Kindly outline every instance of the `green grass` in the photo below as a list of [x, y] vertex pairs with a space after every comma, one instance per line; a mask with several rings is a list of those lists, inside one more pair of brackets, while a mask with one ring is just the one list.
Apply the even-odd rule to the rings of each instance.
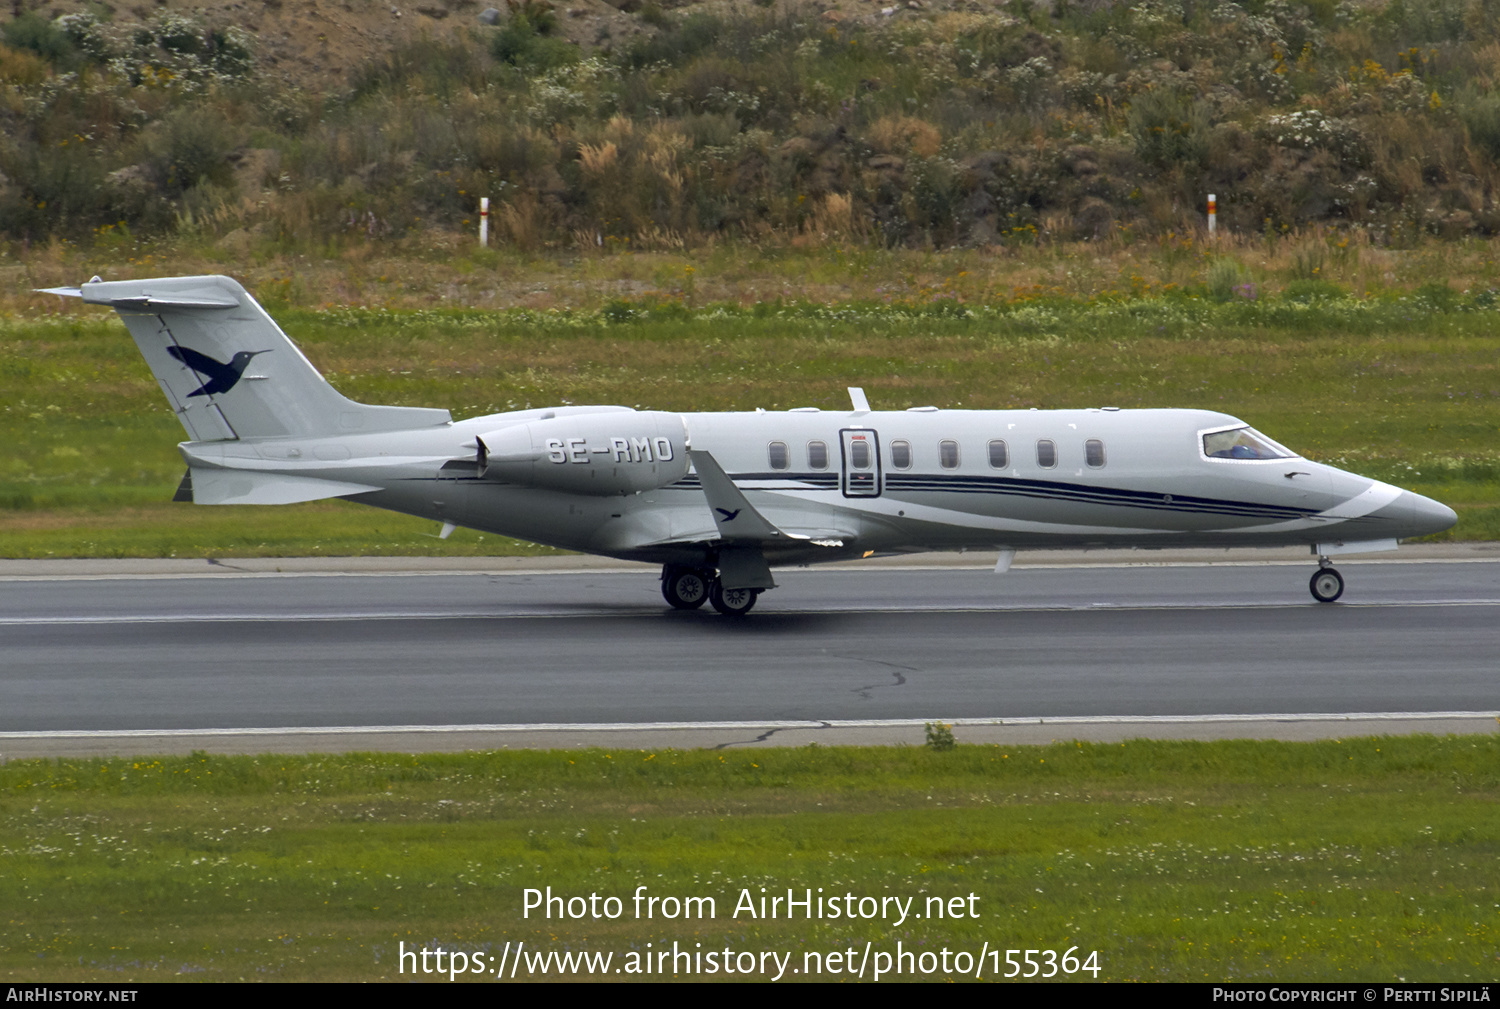
[[[939, 295], [880, 302], [684, 306], [680, 300], [612, 302], [597, 310], [280, 310], [282, 324], [341, 391], [360, 401], [450, 407], [457, 417], [560, 403], [613, 403], [667, 410], [845, 408], [847, 384], [863, 385], [877, 409], [928, 405], [964, 408], [1199, 407], [1232, 412], [1306, 455], [1426, 493], [1457, 508], [1461, 522], [1448, 538], [1500, 538], [1500, 335], [1498, 314], [1481, 299], [1461, 299], [1453, 312], [1401, 297], [1220, 304], [1189, 296], [1064, 298], [962, 302]], [[526, 549], [512, 541], [462, 532], [446, 544], [430, 538], [430, 524], [337, 504], [265, 509], [200, 509], [167, 503], [184, 470], [174, 444], [184, 437], [124, 329], [111, 315], [69, 307], [63, 315], [0, 318], [0, 513], [0, 552], [7, 556], [505, 553]]]
[[[535, 950], [640, 951], [646, 942], [754, 952], [859, 950], [1017, 948], [1099, 950], [1100, 980], [1491, 980], [1500, 961], [1500, 823], [1490, 813], [1500, 795], [1500, 737], [1354, 739], [1304, 744], [1262, 742], [1059, 744], [1046, 747], [822, 748], [740, 751], [581, 751], [17, 761], [0, 768], [0, 968], [10, 980], [396, 979], [399, 943], [498, 953], [507, 940]], [[769, 920], [731, 914], [742, 889], [874, 896], [976, 898], [977, 919]], [[617, 920], [523, 918], [523, 890], [551, 886], [555, 895], [621, 897], [626, 912]], [[716, 898], [713, 920], [635, 920], [629, 898], [643, 884], [649, 895]]]

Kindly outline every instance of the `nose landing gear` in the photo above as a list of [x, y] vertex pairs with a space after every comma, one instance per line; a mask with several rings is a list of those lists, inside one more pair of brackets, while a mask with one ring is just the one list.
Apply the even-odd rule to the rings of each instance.
[[1343, 593], [1345, 585], [1343, 577], [1329, 562], [1327, 557], [1320, 557], [1320, 568], [1312, 575], [1309, 585], [1311, 593], [1318, 602], [1328, 603], [1336, 601]]

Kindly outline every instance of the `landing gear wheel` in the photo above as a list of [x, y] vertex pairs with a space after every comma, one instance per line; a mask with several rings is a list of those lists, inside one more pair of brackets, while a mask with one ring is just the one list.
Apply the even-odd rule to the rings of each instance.
[[760, 593], [759, 589], [737, 588], [724, 588], [715, 580], [709, 591], [709, 601], [718, 612], [727, 616], [740, 616], [749, 612], [753, 607]]
[[711, 580], [704, 572], [692, 569], [669, 567], [663, 571], [662, 584], [662, 593], [664, 598], [673, 608], [681, 610], [694, 610], [700, 607], [708, 600]]
[[1335, 569], [1331, 567], [1324, 567], [1315, 572], [1310, 581], [1310, 592], [1318, 602], [1331, 603], [1339, 599], [1344, 590], [1344, 580], [1341, 574]]

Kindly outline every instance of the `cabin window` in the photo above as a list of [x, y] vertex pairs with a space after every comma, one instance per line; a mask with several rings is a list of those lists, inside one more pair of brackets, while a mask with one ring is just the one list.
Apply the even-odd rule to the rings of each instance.
[[816, 470], [826, 469], [828, 465], [828, 449], [826, 443], [822, 441], [812, 441], [807, 444], [807, 455], [809, 467]]
[[871, 465], [870, 443], [862, 439], [849, 441], [849, 451], [850, 467], [858, 469], [868, 469]]
[[1037, 442], [1036, 446], [1038, 466], [1045, 469], [1050, 469], [1057, 466], [1057, 448], [1055, 442], [1049, 439], [1042, 439]]
[[1102, 468], [1105, 464], [1105, 450], [1102, 440], [1090, 439], [1085, 442], [1085, 458], [1087, 466], [1094, 468]]
[[1218, 459], [1257, 460], [1289, 458], [1296, 458], [1294, 453], [1249, 427], [1241, 427], [1235, 429], [1211, 433], [1203, 435], [1203, 450], [1206, 457]]
[[948, 440], [942, 440], [939, 446], [939, 453], [940, 465], [946, 469], [953, 469], [959, 466], [959, 446], [956, 441]]
[[912, 452], [910, 443], [903, 440], [898, 440], [890, 443], [891, 461], [893, 468], [900, 469], [909, 469], [912, 464]]
[[768, 457], [771, 470], [786, 470], [789, 466], [789, 451], [786, 442], [774, 441], [768, 444]]
[[1007, 468], [1009, 464], [1007, 443], [1002, 440], [993, 440], [988, 443], [989, 464], [994, 468], [999, 469]]

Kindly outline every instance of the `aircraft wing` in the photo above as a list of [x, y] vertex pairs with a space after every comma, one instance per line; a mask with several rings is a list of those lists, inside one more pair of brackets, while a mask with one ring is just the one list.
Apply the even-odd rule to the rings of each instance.
[[783, 538], [788, 536], [763, 517], [749, 502], [708, 451], [690, 450], [690, 456], [707, 498], [721, 538], [727, 542], [765, 542]]
[[821, 546], [843, 546], [843, 540], [839, 534], [811, 536], [784, 531], [768, 520], [752, 505], [709, 452], [701, 450], [690, 450], [689, 454], [706, 496], [721, 540], [729, 544], [760, 545], [785, 544], [803, 542]]

